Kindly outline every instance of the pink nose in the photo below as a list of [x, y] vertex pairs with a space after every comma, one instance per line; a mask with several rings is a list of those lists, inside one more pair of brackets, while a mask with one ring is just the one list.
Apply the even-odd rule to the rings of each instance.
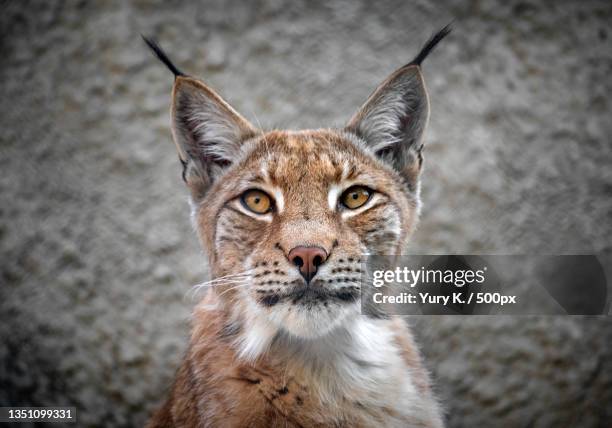
[[328, 256], [327, 252], [323, 248], [314, 246], [298, 246], [289, 251], [288, 257], [289, 261], [299, 268], [301, 274], [307, 282], [308, 284], [316, 274], [318, 266], [322, 265], [327, 260]]

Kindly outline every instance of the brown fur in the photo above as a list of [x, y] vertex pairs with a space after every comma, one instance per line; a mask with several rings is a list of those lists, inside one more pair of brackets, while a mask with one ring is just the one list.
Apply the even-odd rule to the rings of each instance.
[[[440, 412], [430, 390], [429, 379], [409, 329], [401, 319], [361, 315], [359, 303], [364, 254], [402, 254], [418, 218], [422, 136], [430, 110], [420, 67], [412, 64], [397, 71], [379, 87], [343, 130], [279, 131], [264, 132], [253, 127], [214, 92], [198, 80], [179, 74], [174, 82], [172, 115], [174, 139], [185, 168], [185, 179], [192, 195], [194, 226], [207, 253], [212, 279], [206, 296], [195, 309], [190, 343], [168, 398], [151, 419], [147, 427], [390, 426], [442, 426]], [[311, 282], [306, 282], [288, 255], [293, 248], [313, 246], [323, 250], [326, 257]], [[274, 209], [257, 215], [241, 203], [241, 195], [253, 188], [268, 194]], [[367, 187], [372, 195], [364, 206], [352, 210], [341, 204], [341, 194], [354, 185]]]
[[[177, 376], [168, 401], [157, 411], [147, 426], [151, 428], [172, 427], [226, 426], [231, 427], [299, 427], [332, 426], [363, 427], [372, 426], [372, 421], [382, 425], [393, 410], [389, 408], [369, 409], [354, 401], [343, 401], [337, 408], [331, 409], [317, 400], [309, 389], [308, 381], [292, 374], [286, 362], [270, 353], [252, 363], [240, 361], [231, 345], [231, 338], [224, 330], [224, 323], [227, 319], [223, 311], [198, 310], [194, 317], [194, 329], [189, 348]], [[415, 375], [415, 381], [421, 394], [425, 396], [431, 394], [429, 382], [414, 343], [404, 323], [395, 319], [392, 323], [396, 332], [394, 336], [406, 364]], [[412, 420], [405, 420], [402, 426], [431, 426], [414, 424]]]

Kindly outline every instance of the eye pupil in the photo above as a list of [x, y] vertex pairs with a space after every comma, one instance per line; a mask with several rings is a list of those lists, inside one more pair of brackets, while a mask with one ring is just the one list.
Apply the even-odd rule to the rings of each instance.
[[241, 198], [243, 206], [249, 210], [257, 214], [264, 214], [270, 211], [272, 207], [272, 201], [270, 197], [260, 190], [253, 189], [247, 191], [243, 194]]
[[367, 188], [362, 186], [354, 186], [345, 192], [342, 197], [342, 202], [344, 206], [350, 209], [355, 209], [360, 207], [366, 204], [369, 200], [371, 195], [371, 191]]

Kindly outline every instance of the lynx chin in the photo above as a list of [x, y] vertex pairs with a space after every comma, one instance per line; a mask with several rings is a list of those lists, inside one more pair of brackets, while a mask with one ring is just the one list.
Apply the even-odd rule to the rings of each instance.
[[409, 328], [402, 319], [387, 314], [361, 315], [360, 305], [361, 258], [365, 255], [402, 254], [419, 215], [419, 179], [423, 162], [423, 134], [429, 117], [429, 102], [421, 68], [422, 61], [449, 32], [447, 26], [429, 40], [415, 58], [383, 81], [342, 129], [263, 131], [252, 125], [207, 85], [179, 70], [153, 40], [144, 39], [158, 57], [175, 75], [171, 109], [172, 133], [183, 168], [183, 178], [190, 192], [193, 223], [208, 258], [212, 280], [202, 285], [208, 290], [195, 308], [190, 343], [168, 398], [149, 421], [148, 427], [312, 427], [442, 427], [442, 413], [432, 393], [429, 378]]

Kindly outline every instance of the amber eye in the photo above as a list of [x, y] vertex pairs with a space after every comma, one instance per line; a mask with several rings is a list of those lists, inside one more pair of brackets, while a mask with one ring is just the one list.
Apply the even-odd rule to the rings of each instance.
[[361, 186], [353, 186], [348, 189], [342, 194], [341, 199], [342, 204], [346, 207], [350, 209], [356, 209], [364, 205], [371, 198], [372, 191], [365, 187]]
[[258, 214], [264, 214], [270, 211], [272, 207], [272, 200], [267, 194], [260, 190], [252, 189], [253, 190], [248, 190], [242, 194], [241, 199], [244, 206], [251, 211]]

